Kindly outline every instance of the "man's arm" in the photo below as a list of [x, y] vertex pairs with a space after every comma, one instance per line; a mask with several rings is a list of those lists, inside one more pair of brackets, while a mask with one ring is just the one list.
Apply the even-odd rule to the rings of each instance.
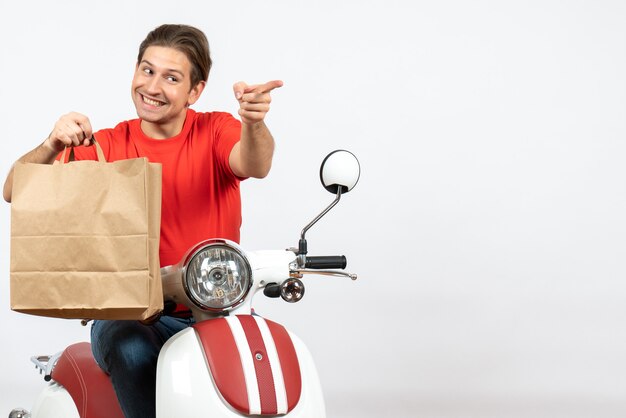
[[270, 171], [274, 148], [274, 140], [269, 130], [265, 124], [264, 119], [270, 107], [271, 98], [270, 91], [283, 85], [282, 81], [276, 80], [260, 85], [249, 86], [243, 82], [236, 83], [233, 87], [234, 93], [240, 105], [239, 114], [242, 120], [242, 127], [240, 141], [234, 146], [229, 158], [229, 162], [234, 174], [240, 177], [247, 177], [264, 178]]
[[[17, 160], [17, 162], [28, 163], [32, 163], [51, 164], [58, 153], [53, 151], [48, 145], [48, 138], [43, 143]], [[3, 191], [3, 196], [6, 202], [11, 203], [14, 166], [12, 166], [5, 181]]]
[[[71, 113], [61, 117], [56, 123], [51, 133], [44, 142], [17, 160], [18, 162], [27, 163], [31, 163], [50, 164], [54, 162], [57, 155], [67, 146], [89, 145], [92, 134], [92, 128], [88, 118], [78, 113]], [[3, 190], [3, 196], [6, 202], [11, 202], [12, 196], [13, 175], [14, 169], [12, 166], [6, 178]]]

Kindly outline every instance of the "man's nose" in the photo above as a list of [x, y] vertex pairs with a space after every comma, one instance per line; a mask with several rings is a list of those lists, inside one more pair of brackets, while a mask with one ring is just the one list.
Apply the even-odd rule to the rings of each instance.
[[158, 93], [160, 89], [160, 81], [159, 77], [154, 76], [150, 78], [146, 84], [146, 87], [147, 93]]

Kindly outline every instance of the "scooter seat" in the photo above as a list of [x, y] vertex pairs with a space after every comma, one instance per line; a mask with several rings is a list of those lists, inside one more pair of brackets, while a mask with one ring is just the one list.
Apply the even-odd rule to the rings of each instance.
[[67, 347], [59, 359], [52, 372], [52, 378], [67, 389], [75, 403], [81, 418], [124, 418], [109, 377], [98, 365], [93, 357], [90, 343], [82, 342]]
[[302, 386], [300, 366], [295, 348], [288, 332], [283, 326], [255, 315], [237, 315], [228, 317], [203, 321], [193, 326], [201, 343], [214, 382], [224, 401], [236, 410], [245, 415], [283, 415], [293, 410], [300, 400]]

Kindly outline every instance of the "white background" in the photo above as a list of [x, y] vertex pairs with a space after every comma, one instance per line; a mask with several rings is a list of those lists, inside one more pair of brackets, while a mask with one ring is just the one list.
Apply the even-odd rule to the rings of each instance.
[[[287, 325], [309, 345], [318, 365], [331, 417], [626, 417], [626, 187], [626, 3], [622, 1], [238, 1], [0, 1], [0, 107], [1, 133], [0, 171], [6, 173], [15, 159], [44, 140], [59, 116], [73, 110], [89, 115], [95, 128], [109, 127], [136, 116], [128, 93], [138, 46], [148, 31], [162, 23], [188, 23], [207, 32], [215, 64], [206, 91], [194, 109], [237, 111], [231, 88], [234, 81], [262, 82], [279, 77], [286, 85], [276, 92], [267, 122], [278, 141], [273, 170], [268, 178], [244, 182], [242, 244], [249, 249], [276, 249], [296, 245], [301, 228], [333, 198], [318, 185], [318, 164], [329, 150], [349, 148], [361, 159], [361, 183], [308, 235], [311, 254], [345, 253], [359, 280], [310, 278], [305, 299], [297, 305], [259, 298], [255, 304], [262, 315]], [[89, 338], [78, 322], [25, 316], [9, 310], [9, 268], [10, 204], [0, 205], [0, 264], [5, 280], [0, 281], [0, 363], [0, 417], [17, 405], [28, 407], [44, 384], [28, 361], [31, 354], [56, 352], [71, 342]]]

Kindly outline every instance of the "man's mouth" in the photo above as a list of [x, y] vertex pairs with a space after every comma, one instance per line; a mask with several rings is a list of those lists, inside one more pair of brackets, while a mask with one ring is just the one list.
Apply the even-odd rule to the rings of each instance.
[[144, 95], [141, 95], [143, 102], [151, 106], [158, 107], [160, 107], [164, 105], [166, 103], [153, 99], [149, 98]]

